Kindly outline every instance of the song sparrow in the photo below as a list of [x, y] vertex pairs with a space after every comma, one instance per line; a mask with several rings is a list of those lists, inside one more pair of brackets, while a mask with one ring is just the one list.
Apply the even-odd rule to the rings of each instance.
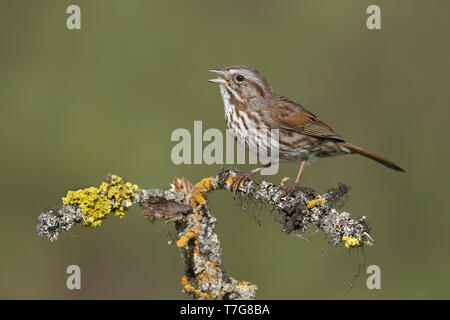
[[[301, 161], [299, 172], [293, 185], [287, 188], [285, 194], [292, 192], [298, 184], [307, 160], [314, 156], [321, 157], [356, 153], [376, 161], [394, 170], [405, 172], [404, 169], [385, 158], [363, 149], [348, 142], [337, 134], [326, 124], [302, 106], [275, 92], [260, 72], [242, 64], [221, 69], [215, 69], [209, 70], [225, 77], [208, 80], [208, 81], [219, 85], [222, 98], [224, 102], [226, 122], [228, 128], [238, 141], [247, 141], [246, 147], [253, 151], [258, 143], [258, 135], [249, 133], [253, 129], [279, 129], [279, 161]], [[235, 183], [235, 192], [240, 183], [244, 180], [251, 179], [253, 175], [261, 171], [262, 167], [253, 170], [246, 174], [240, 176]]]

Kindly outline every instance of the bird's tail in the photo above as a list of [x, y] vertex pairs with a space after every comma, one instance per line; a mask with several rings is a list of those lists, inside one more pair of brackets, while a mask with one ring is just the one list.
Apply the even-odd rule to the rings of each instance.
[[344, 142], [346, 143], [342, 143], [342, 147], [343, 147], [347, 148], [353, 152], [374, 160], [384, 165], [389, 168], [393, 169], [397, 171], [406, 172], [403, 168], [397, 165], [391, 161], [383, 157], [359, 147], [351, 144], [352, 143]]

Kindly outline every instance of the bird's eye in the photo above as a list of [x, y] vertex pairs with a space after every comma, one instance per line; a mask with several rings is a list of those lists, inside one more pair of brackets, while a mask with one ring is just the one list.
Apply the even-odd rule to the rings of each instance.
[[235, 81], [241, 82], [245, 80], [245, 77], [243, 75], [239, 74], [238, 74], [235, 79], [237, 80]]

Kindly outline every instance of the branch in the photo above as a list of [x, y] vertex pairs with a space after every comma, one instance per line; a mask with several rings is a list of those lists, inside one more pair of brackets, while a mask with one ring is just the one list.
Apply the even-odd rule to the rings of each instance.
[[[98, 188], [92, 187], [75, 191], [69, 191], [64, 199], [62, 208], [45, 211], [38, 216], [37, 234], [55, 241], [60, 232], [68, 230], [75, 224], [82, 223], [86, 226], [98, 227], [111, 212], [122, 218], [128, 208], [133, 204], [140, 205], [144, 214], [150, 221], [161, 220], [174, 223], [177, 234], [176, 246], [182, 251], [186, 274], [180, 280], [185, 292], [197, 299], [254, 299], [257, 289], [256, 285], [234, 279], [225, 272], [222, 265], [222, 250], [215, 230], [216, 220], [209, 210], [207, 196], [209, 192], [217, 190], [233, 191], [235, 187], [234, 181], [239, 171], [230, 168], [220, 170], [216, 177], [205, 178], [194, 185], [185, 178], [174, 178], [170, 190], [150, 189], [142, 189], [138, 186], [130, 183], [115, 175], [110, 175]], [[343, 245], [347, 248], [374, 244], [364, 217], [354, 221], [347, 212], [339, 212], [332, 207], [349, 191], [349, 187], [343, 184], [317, 196], [313, 190], [305, 188], [298, 188], [289, 196], [280, 198], [282, 192], [278, 186], [265, 181], [258, 182], [252, 180], [239, 184], [236, 191], [243, 197], [266, 204], [278, 210], [283, 233], [306, 232], [309, 223], [314, 225], [326, 234], [332, 246]]]

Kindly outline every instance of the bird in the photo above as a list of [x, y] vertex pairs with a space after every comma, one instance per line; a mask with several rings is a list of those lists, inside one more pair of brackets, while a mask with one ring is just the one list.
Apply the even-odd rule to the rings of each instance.
[[[301, 105], [275, 92], [262, 74], [256, 70], [245, 65], [235, 65], [220, 69], [210, 69], [209, 71], [217, 73], [218, 77], [207, 81], [219, 86], [221, 96], [224, 104], [225, 116], [227, 128], [237, 141], [252, 152], [257, 152], [257, 146], [263, 145], [260, 135], [253, 133], [262, 129], [269, 130], [278, 129], [278, 151], [279, 162], [300, 162], [300, 166], [294, 183], [290, 186], [286, 186], [283, 196], [291, 194], [298, 186], [307, 161], [315, 157], [325, 157], [348, 154], [357, 154], [376, 161], [387, 167], [400, 172], [406, 172], [404, 168], [381, 156], [366, 150], [349, 142], [336, 133], [331, 127]], [[250, 180], [265, 167], [271, 165], [269, 164], [252, 170], [237, 177], [233, 183], [235, 194], [239, 185], [246, 180]]]

